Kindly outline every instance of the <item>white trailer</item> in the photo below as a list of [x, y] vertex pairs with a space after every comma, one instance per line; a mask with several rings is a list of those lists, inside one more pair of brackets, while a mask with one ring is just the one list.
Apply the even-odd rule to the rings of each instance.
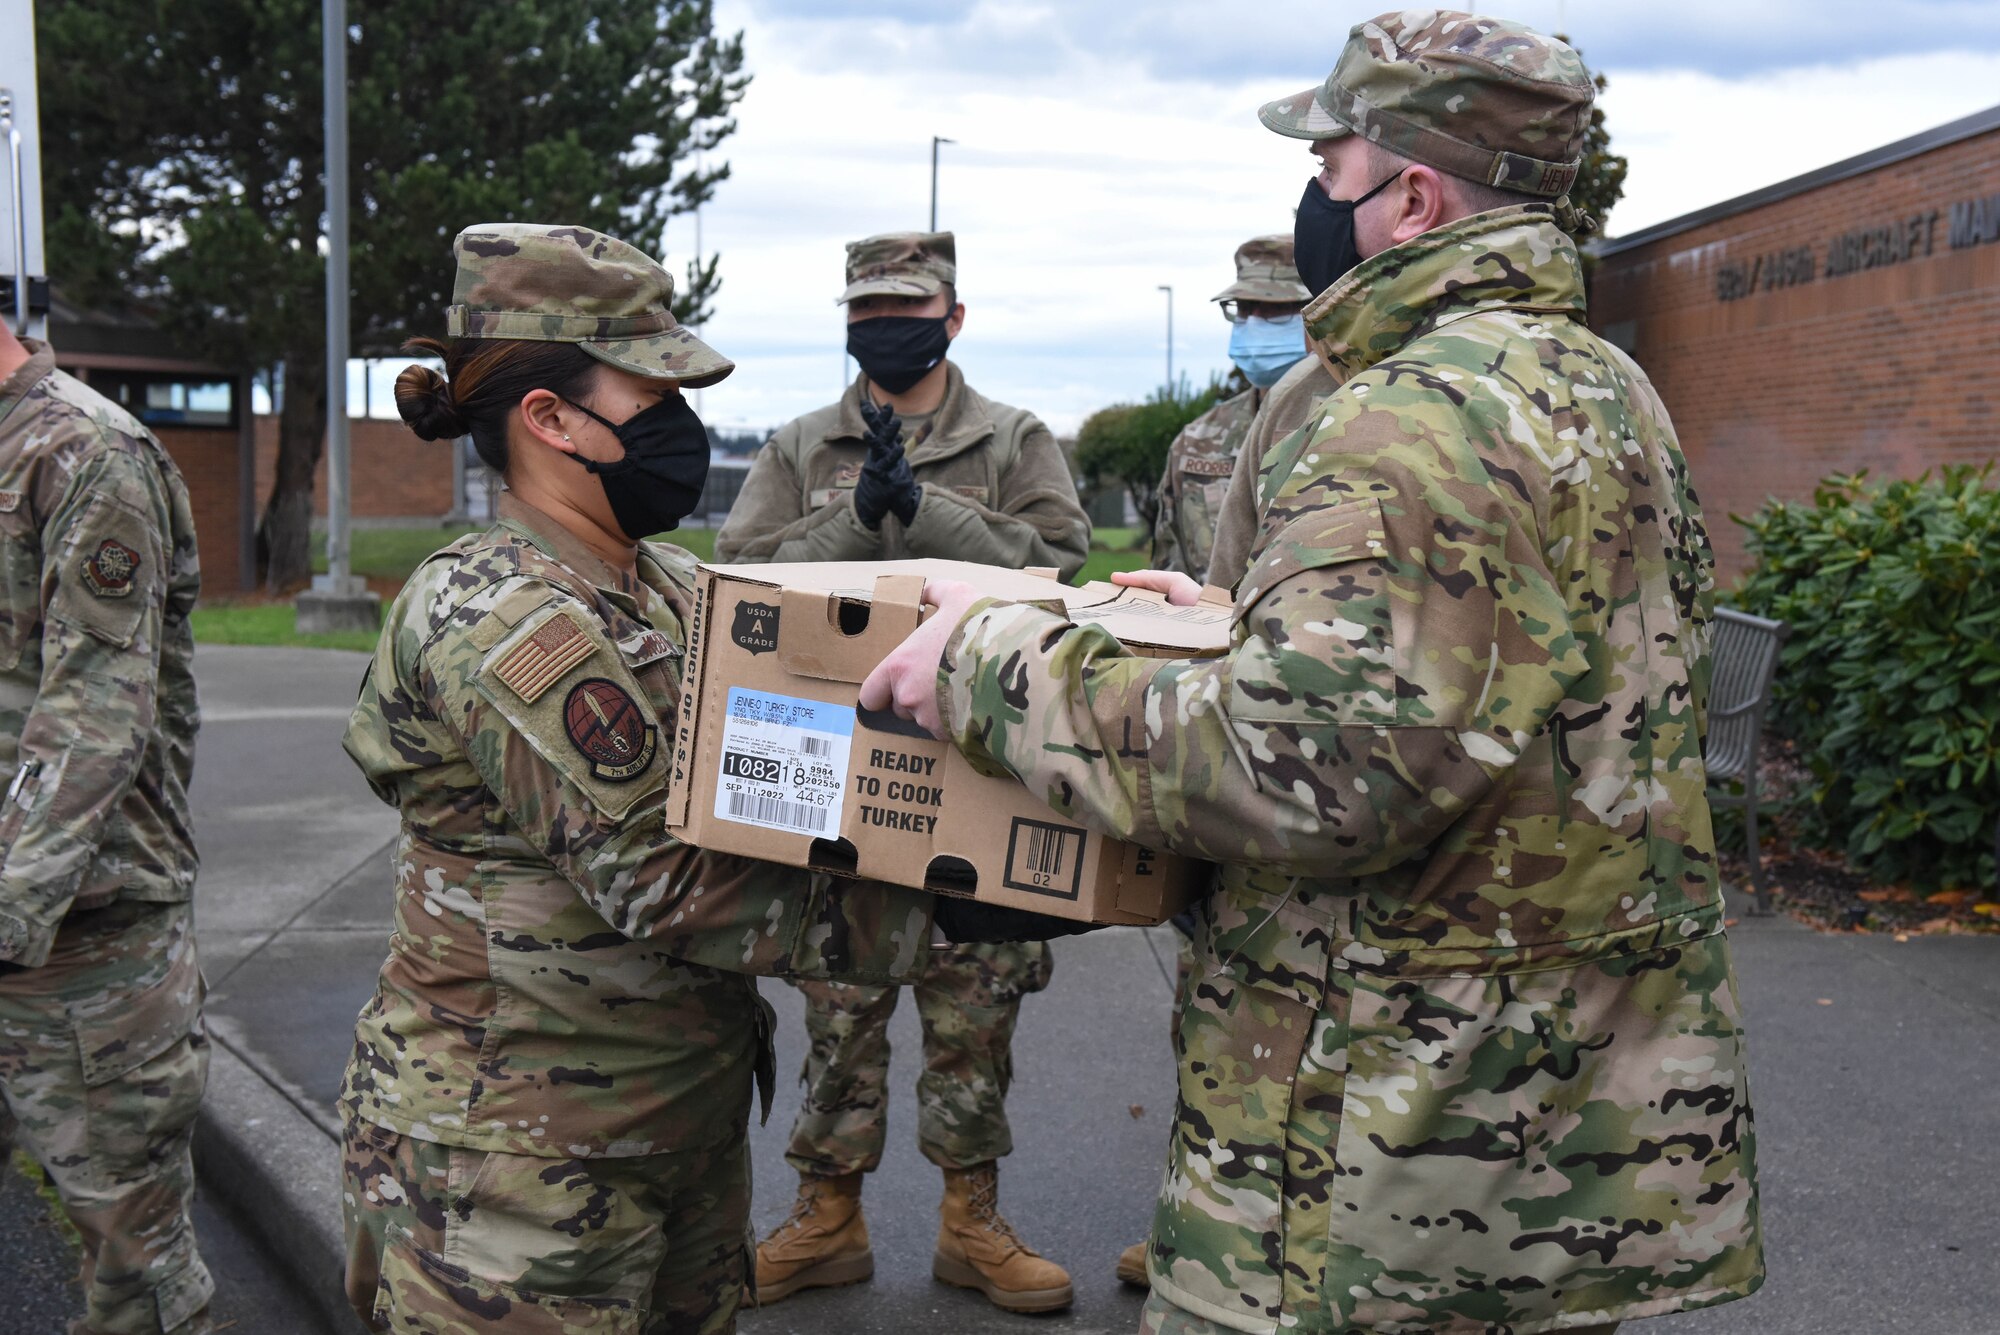
[[33, 0], [0, 0], [0, 301], [0, 318], [6, 318], [18, 334], [39, 339], [47, 337], [48, 287], [44, 245]]

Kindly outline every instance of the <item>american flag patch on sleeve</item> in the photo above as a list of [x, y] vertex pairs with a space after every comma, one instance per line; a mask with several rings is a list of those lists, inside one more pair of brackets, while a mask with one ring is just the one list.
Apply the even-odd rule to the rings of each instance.
[[493, 669], [494, 675], [527, 703], [533, 703], [572, 668], [589, 658], [596, 650], [596, 643], [580, 629], [567, 612], [557, 612], [525, 639], [504, 654]]

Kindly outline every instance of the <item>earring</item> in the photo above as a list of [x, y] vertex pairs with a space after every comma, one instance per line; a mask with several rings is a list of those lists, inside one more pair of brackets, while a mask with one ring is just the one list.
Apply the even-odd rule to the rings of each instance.
[[563, 436], [563, 440], [567, 443], [571, 443], [571, 437], [567, 434]]

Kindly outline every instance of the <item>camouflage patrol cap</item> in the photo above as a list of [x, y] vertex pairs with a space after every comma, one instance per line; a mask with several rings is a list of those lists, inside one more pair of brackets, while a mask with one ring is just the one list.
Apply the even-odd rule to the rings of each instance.
[[939, 293], [947, 283], [956, 284], [954, 234], [948, 231], [935, 233], [913, 232], [882, 234], [847, 244], [846, 287], [837, 304], [872, 295], [924, 297]]
[[1210, 300], [1243, 300], [1282, 303], [1307, 303], [1314, 296], [1305, 286], [1296, 268], [1293, 235], [1285, 234], [1253, 238], [1240, 246], [1235, 253], [1236, 281]]
[[644, 377], [670, 379], [692, 389], [712, 385], [727, 376], [735, 366], [679, 324], [672, 312], [673, 277], [652, 258], [622, 241], [582, 226], [502, 223], [477, 225], [460, 232], [453, 245], [457, 266], [453, 304], [447, 309], [447, 333], [452, 337], [571, 342], [602, 362]]
[[1511, 22], [1447, 10], [1411, 10], [1386, 13], [1354, 27], [1335, 67], [1321, 86], [1264, 105], [1258, 115], [1267, 128], [1294, 138], [1320, 140], [1355, 133], [1389, 151], [1465, 179], [1548, 198], [1564, 196], [1578, 173], [1595, 90], [1578, 54], [1566, 44]]

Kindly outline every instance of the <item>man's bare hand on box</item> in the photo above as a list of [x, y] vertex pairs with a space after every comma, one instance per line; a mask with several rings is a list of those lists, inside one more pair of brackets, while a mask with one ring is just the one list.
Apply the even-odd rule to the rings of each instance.
[[927, 582], [923, 595], [924, 604], [937, 609], [904, 642], [883, 659], [860, 686], [859, 701], [862, 708], [872, 710], [890, 709], [897, 717], [913, 721], [934, 736], [942, 737], [943, 731], [937, 700], [937, 673], [948, 641], [970, 608], [982, 596], [972, 586], [958, 581], [935, 580]]

